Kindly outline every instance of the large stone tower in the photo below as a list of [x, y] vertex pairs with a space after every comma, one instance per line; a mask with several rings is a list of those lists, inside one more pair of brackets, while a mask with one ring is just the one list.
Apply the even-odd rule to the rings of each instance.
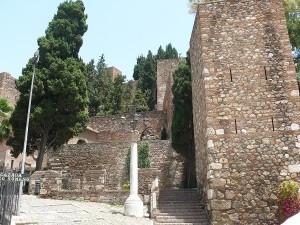
[[275, 224], [276, 200], [276, 191], [280, 182], [288, 179], [300, 180], [300, 136], [299, 125], [300, 121], [299, 94], [286, 24], [281, 0], [225, 0], [199, 5], [191, 40], [191, 51], [194, 118], [196, 149], [197, 177], [200, 191], [207, 202], [207, 206], [213, 225], [238, 224]]

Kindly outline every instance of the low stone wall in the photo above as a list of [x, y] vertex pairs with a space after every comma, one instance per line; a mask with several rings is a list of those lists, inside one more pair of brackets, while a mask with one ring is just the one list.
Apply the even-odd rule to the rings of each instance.
[[[92, 201], [107, 202], [114, 204], [124, 204], [123, 192], [129, 192], [123, 189], [123, 185], [126, 181], [125, 170], [125, 163], [126, 157], [129, 147], [129, 143], [122, 143], [118, 142], [114, 143], [99, 143], [75, 145], [67, 145], [49, 157], [49, 171], [40, 171], [35, 173], [31, 176], [30, 187], [30, 193], [34, 193], [34, 186], [36, 181], [41, 182], [41, 197], [53, 198], [57, 199], [61, 198], [70, 199], [77, 198], [85, 200], [90, 200], [88, 196], [90, 195]], [[145, 169], [139, 169], [139, 192], [145, 204], [149, 204], [152, 184], [157, 177], [159, 181], [159, 188], [163, 189], [165, 188], [178, 187], [183, 179], [182, 177], [183, 171], [183, 158], [176, 153], [171, 147], [171, 141], [149, 140], [151, 168]], [[106, 193], [115, 193], [118, 197], [111, 196]]]
[[[32, 174], [30, 178], [29, 189], [29, 194], [39, 194], [43, 198], [71, 200], [85, 201], [98, 202], [112, 204], [124, 204], [126, 199], [129, 195], [129, 190], [123, 188], [118, 190], [105, 190], [104, 187], [97, 189], [90, 189], [90, 186], [87, 184], [80, 185], [76, 188], [75, 184], [72, 189], [68, 189], [64, 184], [64, 179], [61, 173], [55, 171], [49, 170], [47, 171], [38, 171]], [[158, 176], [160, 171], [155, 168], [146, 168], [144, 169], [139, 169], [139, 194], [144, 204], [149, 204], [150, 199], [151, 189], [153, 182]], [[35, 193], [38, 189], [39, 193]], [[36, 185], [40, 186], [37, 189]]]

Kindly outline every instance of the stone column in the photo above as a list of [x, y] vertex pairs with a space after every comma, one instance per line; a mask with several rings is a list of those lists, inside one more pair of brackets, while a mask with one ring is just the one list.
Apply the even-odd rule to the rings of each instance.
[[137, 142], [138, 132], [133, 130], [132, 135], [131, 151], [130, 166], [130, 195], [125, 202], [124, 208], [124, 212], [125, 216], [128, 216], [143, 217], [143, 203], [139, 196], [138, 195], [138, 161]]

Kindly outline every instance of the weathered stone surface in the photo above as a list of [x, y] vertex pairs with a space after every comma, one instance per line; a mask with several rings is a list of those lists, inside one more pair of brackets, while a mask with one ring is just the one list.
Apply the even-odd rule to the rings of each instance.
[[224, 187], [226, 183], [226, 180], [221, 178], [214, 178], [216, 179], [211, 179], [210, 182], [210, 187], [213, 188]]
[[211, 209], [214, 210], [222, 210], [231, 209], [231, 201], [229, 200], [211, 200], [210, 205], [211, 203]]
[[[99, 116], [91, 117], [87, 128], [84, 132], [75, 137], [68, 142], [68, 144], [76, 144], [80, 141], [86, 143], [112, 142], [128, 141], [129, 143], [131, 140], [131, 128], [129, 124], [131, 113], [122, 114], [109, 116]], [[167, 128], [167, 120], [166, 115], [164, 111], [150, 111], [148, 112], [144, 112], [139, 116], [141, 117], [138, 121], [136, 130], [137, 129], [140, 135], [139, 139], [160, 139], [161, 135], [161, 132], [164, 127]], [[149, 120], [147, 127], [144, 125], [143, 118], [145, 115]], [[121, 116], [125, 116], [127, 121], [124, 126], [121, 121]]]
[[289, 165], [288, 168], [290, 173], [300, 173], [300, 164], [297, 164], [293, 165]]
[[[276, 223], [274, 216], [276, 209], [276, 196], [278, 187], [281, 181], [293, 178], [299, 180], [300, 174], [299, 162], [300, 124], [300, 110], [299, 94], [293, 60], [290, 53], [290, 44], [281, 0], [226, 0], [205, 3], [199, 5], [190, 42], [190, 48], [192, 75], [193, 103], [193, 110], [195, 137], [197, 173], [197, 179], [200, 189], [207, 201], [207, 206], [211, 219], [211, 224], [259, 224], [272, 225]], [[207, 200], [214, 195], [207, 195], [207, 189], [212, 193], [216, 193], [216, 199]], [[211, 163], [221, 163], [222, 167], [211, 167]], [[219, 131], [223, 129], [225, 134]]]
[[210, 200], [216, 198], [216, 194], [214, 190], [213, 189], [209, 189], [207, 192], [207, 199]]
[[[74, 145], [65, 145], [58, 151], [52, 154], [49, 159], [49, 168], [51, 172], [46, 171], [44, 174], [44, 179], [41, 179], [43, 170], [32, 177], [31, 193], [34, 189], [35, 180], [41, 180], [43, 192], [41, 197], [70, 199], [70, 196], [83, 197], [85, 201], [90, 197], [101, 196], [97, 201], [123, 204], [124, 197], [116, 199], [109, 199], [112, 195], [102, 196], [103, 192], [112, 191], [118, 195], [123, 195], [123, 185], [126, 181], [125, 166], [125, 162], [130, 143], [118, 142], [113, 143], [109, 142], [98, 143]], [[174, 151], [169, 140], [164, 141], [150, 140], [149, 143], [149, 149], [151, 165], [150, 169], [139, 169], [139, 192], [142, 196], [142, 199], [147, 200], [151, 190], [153, 181], [158, 178], [159, 182], [158, 184], [161, 189], [176, 187], [180, 184], [183, 179], [183, 158]]]

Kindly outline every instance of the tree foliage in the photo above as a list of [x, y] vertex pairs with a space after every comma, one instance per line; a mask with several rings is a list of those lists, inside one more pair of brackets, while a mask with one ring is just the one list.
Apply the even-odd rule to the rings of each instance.
[[287, 23], [288, 31], [290, 39], [291, 44], [293, 49], [299, 50], [300, 48], [300, 0], [284, 0], [283, 3], [285, 11], [285, 15]]
[[118, 114], [123, 112], [124, 110], [123, 111], [125, 101], [124, 96], [124, 88], [125, 76], [117, 76], [114, 81], [113, 86], [113, 91], [112, 108], [112, 114]]
[[11, 125], [9, 121], [10, 116], [13, 111], [13, 107], [9, 105], [9, 104], [7, 100], [8, 99], [0, 98], [0, 116], [1, 120], [0, 125], [0, 141], [2, 141], [8, 138], [11, 133]]
[[124, 106], [132, 104], [134, 98], [133, 87], [134, 85], [132, 81], [125, 83], [125, 76], [119, 75], [113, 80], [108, 72], [107, 64], [106, 66], [104, 55], [102, 54], [96, 66], [93, 59], [86, 66], [88, 77], [88, 84], [89, 106], [89, 116], [104, 115], [113, 115], [118, 114], [124, 112]]
[[105, 62], [105, 58], [103, 54], [102, 54], [99, 59], [96, 66], [93, 59], [86, 65], [88, 79], [87, 80], [88, 87], [89, 105], [88, 109], [89, 113], [89, 116], [104, 115], [111, 115], [113, 106], [112, 102], [113, 96], [113, 82], [109, 75], [107, 71], [107, 66]]
[[156, 72], [157, 66], [157, 60], [164, 59], [169, 59], [178, 58], [178, 53], [176, 49], [170, 44], [168, 44], [165, 50], [160, 46], [158, 50], [156, 55], [153, 55], [149, 49], [147, 56], [145, 57], [142, 55], [138, 56], [136, 64], [134, 68], [133, 78], [138, 81], [137, 87], [141, 92], [143, 94], [143, 98], [147, 98], [147, 107], [151, 110], [155, 110], [156, 100], [156, 86], [157, 70]]
[[[87, 99], [86, 70], [85, 65], [82, 60], [78, 58], [78, 53], [83, 42], [82, 38], [87, 29], [86, 21], [87, 17], [84, 13], [84, 3], [80, 0], [74, 1], [67, 1], [59, 5], [57, 13], [49, 24], [44, 36], [38, 39], [39, 50], [40, 54], [40, 60], [36, 67], [36, 74], [34, 82], [27, 147], [27, 154], [32, 154], [37, 149], [38, 155], [35, 169], [40, 171], [44, 155], [50, 149], [55, 149], [66, 142], [75, 135], [83, 131], [88, 120], [88, 116], [85, 110], [87, 106]], [[7, 144], [13, 147], [12, 155], [16, 156], [20, 154], [23, 148], [26, 120], [33, 67], [31, 58], [16, 83], [20, 96], [10, 120], [13, 130], [14, 136], [7, 141]]]
[[171, 43], [169, 43], [166, 47], [165, 51], [161, 46], [160, 46], [157, 52], [156, 56], [156, 60], [165, 59], [174, 59], [178, 58], [178, 53], [176, 49], [176, 48], [173, 47]]
[[189, 52], [187, 57], [186, 62], [181, 62], [177, 70], [173, 74], [174, 83], [172, 88], [174, 109], [172, 123], [171, 131], [172, 137], [172, 145], [175, 150], [179, 153], [189, 158], [193, 156], [194, 152], [194, 144], [193, 121], [192, 98], [191, 71], [189, 57]]
[[195, 160], [194, 132], [193, 119], [192, 93], [191, 76], [191, 67], [190, 63], [189, 52], [187, 54], [186, 62], [181, 62], [177, 70], [173, 74], [173, 78], [174, 82], [172, 88], [174, 109], [172, 121], [171, 132], [172, 147], [180, 154], [184, 156], [186, 161], [184, 171], [185, 169], [184, 187], [196, 187]]
[[[138, 168], [150, 168], [151, 164], [150, 159], [149, 147], [149, 143], [146, 141], [142, 141], [138, 146]], [[131, 150], [129, 147], [128, 150], [125, 162], [126, 178], [128, 181], [130, 178], [130, 164]]]

